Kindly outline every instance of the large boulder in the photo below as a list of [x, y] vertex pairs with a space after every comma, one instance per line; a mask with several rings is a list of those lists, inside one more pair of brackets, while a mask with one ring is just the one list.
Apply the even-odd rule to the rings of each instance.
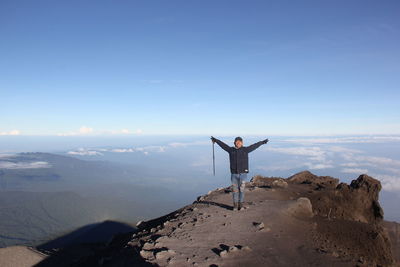
[[311, 201], [307, 198], [303, 197], [301, 197], [296, 200], [294, 200], [288, 203], [288, 207], [285, 211], [289, 214], [296, 217], [313, 217], [313, 213]]

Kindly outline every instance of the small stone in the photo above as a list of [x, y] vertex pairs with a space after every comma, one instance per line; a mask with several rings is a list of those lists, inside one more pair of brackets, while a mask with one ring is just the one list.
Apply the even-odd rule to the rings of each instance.
[[175, 259], [174, 258], [170, 258], [169, 260], [168, 258], [168, 265], [171, 266], [176, 266], [177, 263]]
[[141, 249], [140, 254], [141, 256], [146, 259], [153, 258], [153, 256], [154, 256], [152, 251], [142, 250]]
[[258, 230], [261, 230], [265, 228], [265, 226], [263, 222], [253, 222], [253, 224], [256, 228], [257, 227]]
[[267, 227], [260, 230], [262, 232], [270, 232], [271, 230], [271, 228]]
[[279, 179], [272, 182], [272, 184], [273, 187], [281, 188], [285, 188], [288, 187], [288, 183], [282, 179]]
[[239, 251], [239, 248], [235, 246], [231, 246], [229, 249], [229, 252], [234, 252]]
[[223, 258], [227, 257], [228, 255], [228, 251], [224, 250], [220, 252], [219, 256]]
[[143, 245], [142, 249], [146, 250], [150, 250], [150, 249], [154, 248], [154, 244], [150, 243], [151, 242], [147, 242]]
[[161, 251], [157, 253], [156, 254], [155, 256], [158, 260], [167, 258], [171, 255], [170, 254], [169, 250], [165, 250]]
[[241, 249], [245, 251], [251, 251], [251, 248], [248, 246], [243, 246]]

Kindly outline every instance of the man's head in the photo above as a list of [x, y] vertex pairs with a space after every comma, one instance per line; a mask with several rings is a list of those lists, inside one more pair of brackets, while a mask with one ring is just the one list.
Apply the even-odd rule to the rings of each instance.
[[241, 137], [236, 137], [234, 141], [234, 144], [236, 148], [239, 148], [243, 146], [243, 141]]

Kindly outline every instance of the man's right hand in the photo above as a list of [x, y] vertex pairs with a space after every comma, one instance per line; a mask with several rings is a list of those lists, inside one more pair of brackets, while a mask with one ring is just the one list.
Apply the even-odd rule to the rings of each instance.
[[211, 138], [211, 140], [214, 144], [216, 141], [216, 137], [215, 139], [212, 135]]

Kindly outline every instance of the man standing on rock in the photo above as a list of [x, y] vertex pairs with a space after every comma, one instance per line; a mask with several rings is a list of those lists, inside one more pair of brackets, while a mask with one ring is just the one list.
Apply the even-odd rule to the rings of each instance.
[[248, 163], [248, 154], [256, 149], [263, 144], [265, 144], [270, 140], [266, 139], [255, 143], [247, 147], [243, 146], [243, 141], [241, 137], [236, 137], [234, 141], [234, 147], [230, 147], [225, 143], [218, 139], [211, 136], [212, 143], [217, 143], [220, 147], [229, 153], [230, 165], [231, 177], [233, 196], [233, 203], [234, 205], [233, 210], [241, 210], [243, 207], [244, 196], [245, 186], [245, 182], [247, 178], [247, 173], [249, 172]]

